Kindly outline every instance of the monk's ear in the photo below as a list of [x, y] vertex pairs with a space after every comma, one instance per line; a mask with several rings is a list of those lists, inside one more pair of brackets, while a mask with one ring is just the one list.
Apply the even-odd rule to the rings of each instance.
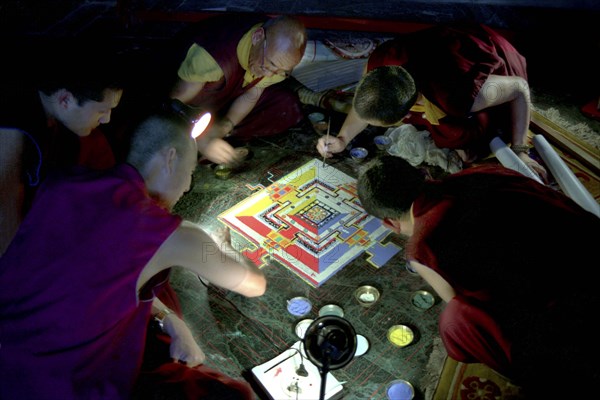
[[71, 92], [65, 89], [60, 89], [56, 94], [56, 98], [59, 106], [64, 109], [66, 109], [71, 105], [75, 103], [75, 105], [77, 101]]
[[389, 229], [393, 230], [394, 231], [399, 231], [400, 229], [400, 221], [396, 219], [390, 218], [384, 218], [382, 222], [383, 225]]
[[176, 149], [173, 147], [169, 147], [164, 154], [165, 169], [170, 175], [175, 174], [176, 170], [176, 164], [178, 156], [177, 153]]
[[391, 230], [395, 233], [399, 235], [404, 233], [402, 229], [402, 224], [400, 220], [401, 219], [388, 218], [384, 218], [383, 222], [382, 223], [385, 227]]

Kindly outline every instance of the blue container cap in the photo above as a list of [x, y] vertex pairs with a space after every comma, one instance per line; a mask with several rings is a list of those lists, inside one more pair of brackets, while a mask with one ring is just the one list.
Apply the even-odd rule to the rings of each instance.
[[376, 144], [383, 145], [387, 145], [391, 143], [391, 139], [390, 137], [381, 135], [382, 136], [376, 136], [374, 139], [374, 143]]
[[352, 157], [359, 158], [363, 158], [367, 156], [368, 152], [365, 148], [359, 147], [355, 147], [350, 150], [350, 154]]
[[399, 379], [393, 381], [388, 385], [386, 393], [389, 400], [412, 400], [414, 397], [414, 389], [411, 384], [407, 381]]

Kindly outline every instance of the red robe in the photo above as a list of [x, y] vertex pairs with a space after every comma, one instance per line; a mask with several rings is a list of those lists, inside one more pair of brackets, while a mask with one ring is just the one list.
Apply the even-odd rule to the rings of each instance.
[[[557, 373], [567, 376], [583, 376], [599, 369], [593, 364], [597, 358], [584, 356], [593, 350], [595, 333], [591, 331], [589, 319], [600, 304], [599, 296], [593, 282], [586, 275], [597, 256], [597, 240], [591, 232], [599, 232], [600, 220], [560, 193], [510, 170], [495, 165], [465, 170], [439, 181], [427, 183], [427, 189], [415, 201], [413, 207], [415, 221], [414, 232], [407, 244], [407, 259], [420, 262], [440, 274], [455, 289], [456, 294], [440, 315], [439, 330], [449, 355], [458, 361], [483, 363], [508, 376], [530, 381], [537, 379], [536, 374], [542, 374], [545, 381]], [[578, 371], [579, 365], [593, 365], [585, 372]], [[568, 271], [570, 266], [577, 267], [577, 273]]]
[[441, 148], [464, 149], [471, 148], [489, 153], [488, 142], [498, 134], [497, 128], [510, 132], [510, 111], [508, 107], [498, 106], [475, 113], [470, 112], [474, 99], [489, 75], [518, 76], [527, 79], [526, 64], [525, 60], [511, 44], [498, 33], [485, 26], [477, 26], [466, 28], [438, 26], [398, 37], [384, 43], [373, 52], [368, 61], [368, 71], [380, 66], [398, 65], [405, 68], [415, 80], [417, 90], [448, 115], [437, 125], [432, 125], [418, 113], [412, 113], [404, 121], [428, 130], [436, 145]]

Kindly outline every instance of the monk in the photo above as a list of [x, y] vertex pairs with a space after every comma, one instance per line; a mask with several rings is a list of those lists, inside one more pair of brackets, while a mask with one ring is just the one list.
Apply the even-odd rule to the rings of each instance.
[[278, 134], [300, 122], [303, 116], [300, 102], [296, 93], [282, 84], [303, 57], [307, 39], [304, 25], [296, 17], [282, 16], [272, 18], [242, 15], [225, 15], [201, 21], [187, 29], [177, 41], [182, 43], [178, 69], [171, 72], [178, 75], [169, 95], [202, 112], [209, 111], [216, 117], [209, 132], [198, 140], [199, 151], [211, 162], [226, 163], [235, 161], [238, 154], [234, 151], [233, 142], [242, 143], [256, 137]]
[[[470, 168], [439, 180], [428, 180], [426, 174], [399, 157], [385, 156], [365, 166], [358, 179], [358, 196], [368, 213], [378, 218], [395, 233], [407, 236], [406, 257], [412, 267], [437, 293], [446, 304], [439, 318], [439, 332], [449, 356], [464, 363], [482, 363], [521, 386], [532, 399], [590, 398], [600, 373], [597, 361], [599, 355], [592, 320], [600, 305], [600, 297], [590, 273], [597, 257], [597, 238], [589, 233], [600, 230], [600, 219], [564, 195], [519, 173], [500, 166], [489, 165]], [[573, 384], [552, 384], [558, 382], [577, 382]]]
[[164, 111], [145, 118], [134, 131], [127, 162], [106, 171], [78, 171], [50, 176], [42, 183], [33, 205], [4, 256], [0, 260], [0, 351], [0, 399], [78, 399], [87, 398], [125, 399], [135, 397], [134, 385], [140, 377], [148, 322], [154, 317], [171, 340], [162, 365], [154, 365], [155, 370], [144, 370], [144, 376], [152, 376], [142, 388], [158, 393], [162, 385], [167, 385], [174, 394], [178, 390], [190, 399], [215, 398], [254, 398], [249, 385], [232, 379], [201, 365], [205, 357], [178, 310], [171, 309], [156, 297], [168, 279], [171, 266], [182, 266], [213, 284], [248, 297], [261, 296], [267, 288], [264, 274], [252, 263], [233, 250], [227, 234], [219, 233], [211, 237], [195, 224], [185, 221], [169, 211], [190, 186], [192, 173], [197, 165], [197, 149], [189, 123], [177, 115]]
[[324, 137], [318, 141], [317, 149], [322, 156], [329, 157], [344, 150], [349, 143], [369, 125], [387, 127], [408, 123], [428, 131], [437, 147], [454, 149], [467, 165], [490, 154], [489, 141], [500, 135], [535, 173], [546, 179], [546, 170], [528, 155], [527, 135], [530, 119], [530, 93], [527, 79], [526, 60], [505, 38], [491, 28], [481, 25], [465, 27], [440, 25], [397, 37], [382, 44], [371, 54], [354, 96], [353, 105], [337, 136]]
[[[27, 56], [20, 57], [16, 49], [10, 53], [18, 71], [5, 75], [11, 80], [3, 83], [0, 111], [0, 255], [4, 252], [29, 208], [39, 184], [51, 170], [77, 165], [100, 169], [114, 165], [115, 161], [112, 145], [100, 126], [110, 122], [113, 110], [119, 105], [125, 86], [113, 53], [107, 49], [88, 42], [84, 45], [78, 41], [54, 42], [41, 45], [22, 44], [20, 51], [29, 50]], [[39, 60], [44, 60], [42, 68]]]

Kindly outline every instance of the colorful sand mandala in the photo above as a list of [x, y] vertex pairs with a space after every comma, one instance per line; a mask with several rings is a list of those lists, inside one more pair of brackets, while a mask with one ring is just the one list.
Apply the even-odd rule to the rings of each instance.
[[402, 249], [392, 242], [382, 243], [391, 231], [384, 227], [379, 219], [368, 215], [361, 206], [356, 190], [356, 180], [331, 166], [323, 166], [322, 161], [314, 159], [219, 215], [219, 220], [246, 238], [252, 244], [242, 252], [260, 266], [266, 265], [270, 257], [287, 267], [312, 286], [318, 287], [349, 263], [365, 253], [367, 262], [378, 269]]

